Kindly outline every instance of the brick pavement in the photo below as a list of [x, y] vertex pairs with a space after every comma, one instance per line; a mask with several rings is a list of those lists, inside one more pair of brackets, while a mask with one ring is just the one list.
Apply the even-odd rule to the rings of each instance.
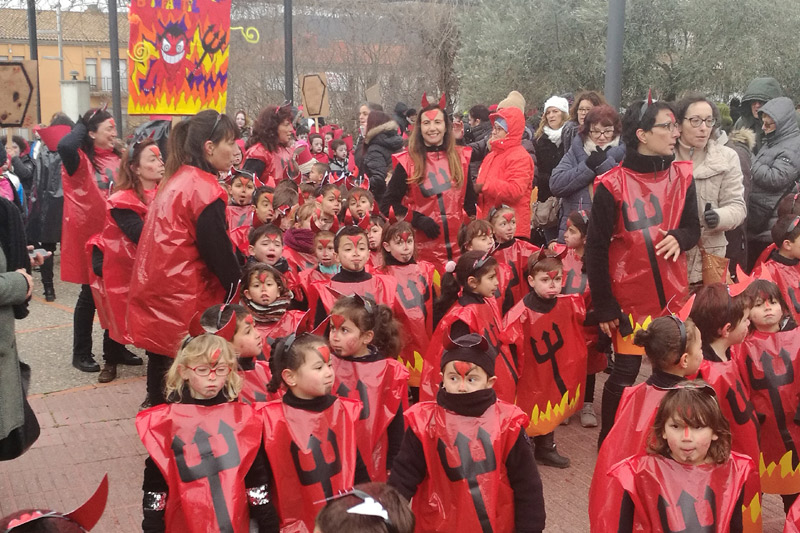
[[[100, 481], [104, 472], [108, 472], [110, 483], [109, 501], [104, 515], [94, 532], [140, 532], [141, 512], [141, 481], [145, 452], [135, 433], [133, 420], [144, 394], [144, 378], [132, 378], [105, 385], [91, 385], [53, 393], [32, 396], [31, 402], [42, 427], [42, 436], [30, 451], [15, 461], [0, 463], [0, 516], [19, 509], [35, 506], [69, 511], [84, 501]], [[572, 459], [572, 467], [565, 470], [541, 467], [548, 516], [546, 533], [571, 533], [588, 531], [588, 490], [594, 465], [597, 429], [583, 429], [575, 418], [571, 424], [557, 428], [556, 439], [560, 451]], [[765, 533], [781, 533], [783, 524], [782, 504], [777, 496], [767, 495], [764, 503]], [[605, 376], [601, 374], [596, 387], [600, 397]]]

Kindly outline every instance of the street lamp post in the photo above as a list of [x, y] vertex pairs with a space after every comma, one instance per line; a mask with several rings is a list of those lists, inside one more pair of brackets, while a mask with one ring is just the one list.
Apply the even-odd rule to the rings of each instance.
[[604, 92], [606, 100], [612, 107], [619, 108], [621, 101], [621, 93], [623, 58], [625, 14], [625, 0], [609, 0], [608, 24], [606, 54], [606, 68]]

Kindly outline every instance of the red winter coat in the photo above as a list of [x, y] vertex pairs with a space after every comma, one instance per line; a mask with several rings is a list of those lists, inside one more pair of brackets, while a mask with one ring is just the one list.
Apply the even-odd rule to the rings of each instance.
[[225, 201], [227, 193], [219, 186], [216, 176], [185, 164], [163, 185], [149, 208], [139, 244], [130, 287], [130, 300], [128, 308], [128, 328], [136, 346], [163, 355], [174, 356], [182, 339], [187, 333], [189, 322], [195, 314], [225, 300], [225, 289], [200, 256], [196, 243], [196, 221], [204, 209], [218, 199]]
[[508, 126], [508, 134], [504, 139], [491, 142], [491, 150], [482, 163], [475, 183], [484, 187], [478, 195], [478, 218], [487, 218], [491, 209], [501, 203], [514, 208], [517, 223], [516, 236], [528, 236], [530, 232], [530, 204], [534, 171], [533, 159], [521, 143], [525, 122], [523, 112], [516, 108], [509, 106], [489, 116], [493, 125], [497, 117], [504, 118]]

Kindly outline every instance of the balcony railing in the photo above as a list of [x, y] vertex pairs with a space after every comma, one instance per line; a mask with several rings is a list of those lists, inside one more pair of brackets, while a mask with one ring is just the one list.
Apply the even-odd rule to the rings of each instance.
[[[85, 78], [90, 84], [90, 90], [94, 92], [98, 91], [105, 92], [112, 92], [112, 77], [104, 77], [98, 78], [90, 76]], [[122, 78], [120, 81], [121, 85], [121, 93], [126, 95], [128, 87], [126, 78]]]

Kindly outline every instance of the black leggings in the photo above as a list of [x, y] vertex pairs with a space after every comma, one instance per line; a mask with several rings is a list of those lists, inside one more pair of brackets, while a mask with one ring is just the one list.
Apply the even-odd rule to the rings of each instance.
[[146, 351], [147, 359], [148, 357], [147, 367], [146, 388], [148, 397], [152, 406], [158, 405], [166, 403], [165, 392], [165, 379], [167, 372], [173, 363], [173, 358], [167, 356]]
[[596, 380], [596, 374], [588, 374], [586, 379], [586, 383], [584, 399], [584, 403], [593, 403], [594, 399], [595, 388]]
[[605, 384], [602, 401], [601, 418], [601, 429], [598, 441], [598, 449], [613, 425], [618, 407], [625, 388], [633, 385], [639, 372], [643, 355], [615, 354], [613, 370]]
[[[73, 357], [92, 354], [92, 348], [93, 342], [92, 337], [93, 323], [96, 309], [91, 290], [90, 285], [82, 285], [74, 310], [73, 321]], [[104, 329], [103, 340], [103, 358], [107, 364], [120, 364], [122, 355], [125, 350], [125, 346], [110, 338], [108, 331]]]

